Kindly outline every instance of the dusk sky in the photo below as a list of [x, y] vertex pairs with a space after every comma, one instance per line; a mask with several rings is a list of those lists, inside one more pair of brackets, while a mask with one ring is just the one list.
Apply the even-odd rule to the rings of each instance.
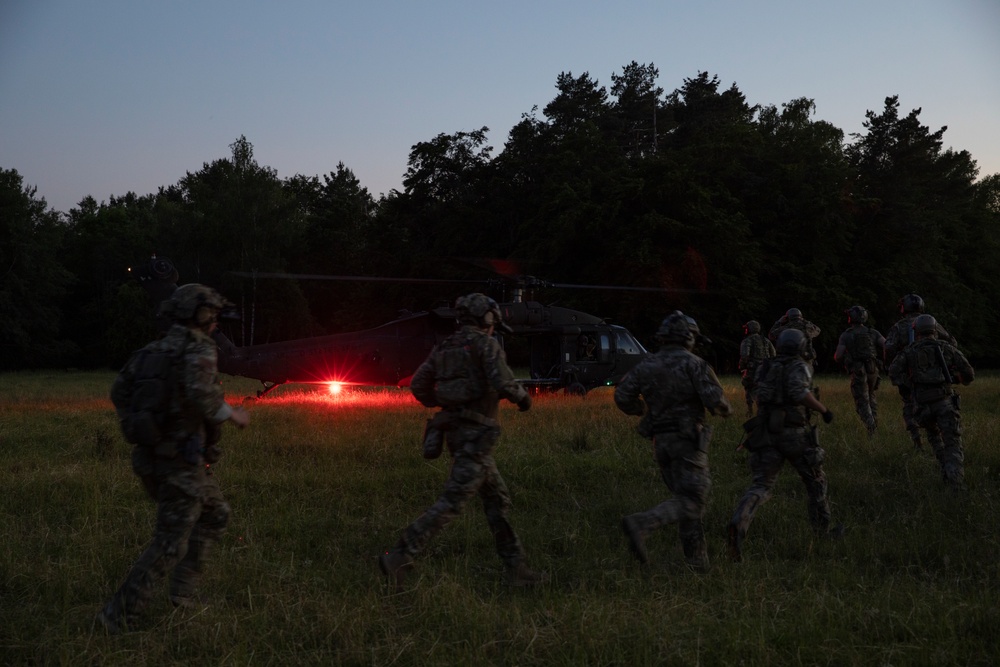
[[735, 83], [751, 104], [778, 105], [803, 96], [816, 101], [816, 119], [829, 121], [849, 134], [861, 132], [867, 110], [882, 112], [886, 96], [899, 95], [901, 116], [921, 107], [920, 122], [934, 131], [946, 125], [945, 147], [968, 151], [978, 163], [981, 177], [1000, 171], [1000, 0], [781, 0], [521, 1], [352, 2], [286, 0], [282, 2], [95, 0], [0, 0], [0, 168], [16, 169], [50, 207], [66, 213], [89, 194], [100, 202], [131, 192], [147, 195], [231, 154], [228, 146], [242, 134], [252, 143], [257, 163], [275, 169], [279, 177], [327, 175], [342, 161], [375, 197], [401, 187], [411, 146], [439, 135], [490, 127], [489, 141], [498, 155], [511, 128], [536, 105], [540, 111], [556, 95], [555, 82], [560, 72], [588, 73], [606, 88], [630, 61], [658, 66], [658, 83], [668, 94], [702, 71], [719, 76], [722, 90]]

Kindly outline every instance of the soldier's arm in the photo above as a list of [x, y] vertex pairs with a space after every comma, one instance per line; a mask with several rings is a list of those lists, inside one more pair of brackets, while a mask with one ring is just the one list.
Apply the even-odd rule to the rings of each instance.
[[[203, 419], [218, 425], [233, 418], [234, 409], [225, 401], [222, 387], [218, 380], [217, 363], [217, 348], [213, 340], [206, 336], [202, 339], [190, 342], [185, 350], [184, 381], [186, 396], [196, 406]], [[242, 413], [237, 419], [241, 419]]]
[[497, 341], [491, 337], [485, 337], [485, 343], [482, 350], [482, 358], [487, 379], [492, 388], [498, 393], [501, 398], [505, 398], [512, 403], [519, 404], [530, 399], [527, 391], [516, 379], [512, 371], [507, 364], [505, 354]]
[[412, 394], [420, 403], [426, 407], [437, 407], [437, 402], [434, 390], [436, 373], [433, 361], [434, 351], [432, 351], [430, 355], [418, 368], [411, 380], [410, 385]]
[[640, 386], [639, 377], [641, 368], [637, 366], [630, 371], [614, 390], [614, 401], [617, 407], [623, 412], [630, 415], [642, 416], [645, 412], [645, 406], [640, 396]]
[[702, 368], [698, 382], [698, 391], [703, 404], [713, 415], [727, 417], [732, 414], [732, 407], [725, 395], [717, 376], [712, 368], [706, 361], [702, 360]]
[[955, 380], [963, 385], [971, 384], [975, 378], [975, 371], [962, 352], [953, 347], [951, 347], [948, 353], [950, 371]]
[[834, 353], [834, 358], [835, 362], [846, 365], [848, 363], [847, 354], [846, 338], [848, 334], [847, 332], [841, 334], [840, 338], [839, 338], [837, 347]]

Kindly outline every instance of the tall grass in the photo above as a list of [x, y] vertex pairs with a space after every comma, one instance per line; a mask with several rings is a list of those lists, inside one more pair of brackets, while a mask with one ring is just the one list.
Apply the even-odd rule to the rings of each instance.
[[[508, 590], [481, 510], [475, 502], [420, 557], [404, 593], [391, 593], [376, 570], [375, 559], [439, 495], [448, 461], [424, 461], [418, 443], [427, 412], [404, 390], [359, 390], [334, 398], [312, 387], [281, 388], [262, 401], [248, 401], [253, 423], [244, 431], [226, 428], [223, 460], [214, 467], [233, 510], [232, 523], [209, 568], [202, 591], [211, 604], [198, 612], [175, 610], [158, 594], [141, 629], [113, 638], [91, 628], [92, 619], [150, 538], [154, 514], [132, 473], [107, 395], [113, 373], [24, 373], [0, 375], [0, 659], [3, 664], [299, 664], [432, 665], [481, 664], [551, 665], [989, 665], [1000, 662], [997, 640], [1000, 477], [995, 406], [1000, 379], [984, 376], [962, 392], [969, 494], [959, 499], [944, 492], [935, 460], [912, 450], [902, 426], [898, 395], [882, 387], [880, 432], [870, 440], [856, 416], [844, 376], [820, 377], [824, 400], [838, 417], [821, 428], [834, 518], [849, 528], [841, 541], [817, 540], [810, 532], [802, 483], [786, 467], [771, 501], [757, 514], [740, 564], [725, 561], [724, 526], [750, 479], [744, 454], [735, 452], [742, 418], [710, 418], [715, 430], [711, 454], [714, 488], [706, 523], [713, 569], [702, 576], [686, 570], [674, 527], [657, 532], [648, 541], [652, 564], [641, 569], [629, 556], [618, 527], [622, 515], [654, 506], [669, 495], [652, 460], [650, 444], [634, 433], [635, 420], [616, 411], [608, 388], [582, 398], [543, 394], [527, 414], [505, 404], [497, 460], [515, 501], [512, 519], [534, 566], [548, 571], [552, 581], [537, 591]], [[231, 402], [253, 393], [253, 382], [226, 378]], [[742, 411], [741, 388], [735, 378], [722, 378], [731, 402]]]

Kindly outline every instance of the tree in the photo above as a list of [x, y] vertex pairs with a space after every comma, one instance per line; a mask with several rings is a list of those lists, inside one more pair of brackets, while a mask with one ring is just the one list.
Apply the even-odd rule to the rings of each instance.
[[58, 250], [62, 245], [66, 229], [59, 213], [48, 208], [44, 198], [37, 198], [37, 188], [23, 185], [22, 176], [14, 169], [0, 169], [0, 349], [0, 369], [31, 368], [65, 363], [73, 347], [59, 337], [61, 320], [60, 304], [73, 277], [60, 262]]

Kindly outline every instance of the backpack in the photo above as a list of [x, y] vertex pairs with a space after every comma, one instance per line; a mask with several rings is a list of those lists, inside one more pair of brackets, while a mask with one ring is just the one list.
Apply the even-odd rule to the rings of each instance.
[[474, 353], [474, 342], [471, 338], [460, 336], [452, 336], [444, 341], [436, 352], [435, 366], [436, 370], [435, 397], [439, 405], [446, 408], [463, 406], [480, 398], [485, 394], [485, 380], [478, 371], [479, 365]]
[[853, 331], [850, 349], [851, 359], [855, 362], [863, 362], [875, 359], [876, 355], [874, 342], [873, 342], [870, 330], [866, 327], [862, 327], [860, 331]]
[[125, 368], [133, 371], [126, 404], [116, 406], [123, 415], [120, 421], [123, 434], [128, 443], [153, 449], [162, 442], [164, 426], [172, 401], [177, 393], [180, 375], [180, 354], [168, 348], [160, 341], [156, 341], [133, 353]]
[[916, 384], [942, 385], [947, 382], [938, 347], [936, 343], [930, 342], [912, 348], [908, 355], [913, 355], [907, 360], [912, 363], [911, 380]]
[[783, 385], [784, 365], [775, 358], [769, 358], [762, 361], [757, 373], [756, 396], [759, 405], [780, 405], [783, 401]]

